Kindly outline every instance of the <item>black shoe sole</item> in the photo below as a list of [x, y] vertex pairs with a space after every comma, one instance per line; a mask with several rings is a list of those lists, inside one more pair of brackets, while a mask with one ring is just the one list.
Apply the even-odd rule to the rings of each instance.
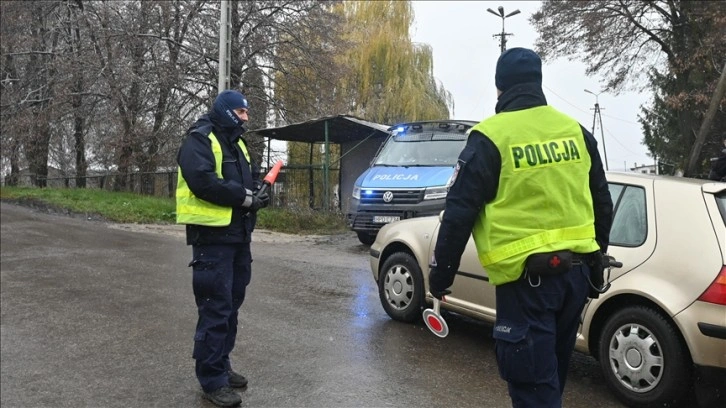
[[208, 394], [204, 393], [203, 398], [209, 401], [218, 406], [223, 407], [233, 407], [241, 405], [241, 401], [237, 402], [226, 402], [217, 400], [213, 397]]

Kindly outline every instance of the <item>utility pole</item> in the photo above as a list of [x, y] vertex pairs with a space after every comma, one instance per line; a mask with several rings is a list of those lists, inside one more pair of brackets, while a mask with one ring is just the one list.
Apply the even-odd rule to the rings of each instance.
[[231, 38], [230, 34], [231, 30], [231, 4], [229, 0], [221, 0], [220, 5], [220, 20], [219, 43], [219, 61], [218, 84], [218, 94], [230, 87], [230, 65], [231, 43]]
[[502, 32], [499, 34], [493, 34], [493, 38], [500, 37], [499, 41], [501, 53], [504, 53], [506, 49], [507, 36], [513, 36], [514, 34], [505, 32], [505, 27], [504, 23], [506, 18], [513, 16], [520, 13], [520, 10], [518, 9], [510, 13], [505, 15], [503, 6], [498, 6], [498, 12], [496, 12], [490, 8], [487, 9], [487, 11], [502, 19]]
[[605, 171], [609, 170], [608, 166], [608, 162], [605, 143], [604, 133], [604, 129], [602, 124], [601, 109], [599, 103], [598, 97], [603, 92], [597, 93], [597, 94], [586, 89], [584, 91], [596, 96], [596, 101], [594, 107], [593, 123], [592, 128], [592, 134], [595, 138], [595, 132], [596, 122], [598, 122], [601, 130], [601, 137], [604, 156], [605, 166]]

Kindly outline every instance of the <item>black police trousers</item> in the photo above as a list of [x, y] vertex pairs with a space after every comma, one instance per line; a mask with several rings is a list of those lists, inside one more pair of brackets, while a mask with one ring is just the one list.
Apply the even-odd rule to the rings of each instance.
[[532, 407], [545, 408], [559, 408], [562, 404], [561, 396], [564, 389], [569, 363], [574, 347], [581, 314], [587, 299], [589, 267], [579, 261], [568, 271], [559, 275], [532, 277], [525, 276], [516, 281], [496, 286], [496, 321], [493, 334], [500, 376], [508, 383], [508, 389], [514, 408]]
[[228, 384], [228, 372], [231, 368], [229, 356], [234, 347], [237, 333], [238, 311], [244, 300], [247, 286], [251, 278], [251, 261], [250, 242], [239, 244], [201, 245], [192, 245], [193, 259], [190, 265], [193, 269], [193, 289], [198, 311], [198, 320], [194, 337], [193, 357], [196, 361], [196, 375], [203, 390], [209, 393]]

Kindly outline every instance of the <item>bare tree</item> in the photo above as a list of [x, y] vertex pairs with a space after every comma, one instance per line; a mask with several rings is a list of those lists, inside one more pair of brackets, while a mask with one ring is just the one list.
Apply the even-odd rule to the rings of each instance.
[[[723, 39], [726, 34], [726, 2], [672, 0], [650, 1], [622, 0], [586, 0], [544, 1], [542, 7], [531, 19], [540, 35], [536, 45], [543, 58], [564, 57], [582, 60], [586, 65], [586, 73], [603, 75], [605, 90], [618, 92], [636, 83], [642, 89], [647, 83], [656, 90], [656, 105], [660, 97], [664, 112], [644, 117], [645, 140], [654, 155], [669, 155], [684, 168], [688, 155], [699, 157], [700, 149], [695, 137], [726, 58], [726, 50]], [[669, 116], [673, 116], [673, 124], [677, 127], [678, 139], [666, 142], [655, 127], [666, 126], [650, 122], [661, 117], [667, 121]], [[713, 139], [725, 131], [717, 126], [708, 138]], [[696, 169], [689, 166], [686, 176], [699, 174]], [[678, 146], [685, 147], [686, 152], [678, 150]]]
[[13, 134], [11, 162], [18, 160], [21, 151], [25, 153], [28, 163], [28, 171], [34, 184], [42, 187], [46, 185], [48, 172], [48, 155], [51, 132], [49, 125], [53, 115], [52, 103], [55, 70], [53, 66], [58, 44], [58, 34], [56, 16], [58, 2], [36, 2], [31, 4], [20, 2], [16, 3], [2, 4], [3, 19], [8, 21], [11, 16], [18, 19], [8, 27], [3, 26], [3, 38], [8, 35], [8, 39], [3, 42], [3, 72], [5, 76], [3, 83], [4, 98], [2, 110], [8, 109], [15, 117], [11, 119], [4, 115], [3, 122], [8, 118], [14, 126], [10, 130]]
[[[273, 120], [267, 115], [273, 112], [277, 115], [284, 117], [288, 114], [285, 106], [275, 94], [276, 80], [286, 65], [279, 62], [293, 56], [296, 64], [306, 66], [312, 74], [307, 80], [317, 82], [330, 82], [331, 51], [324, 46], [339, 38], [338, 25], [330, 7], [337, 2], [274, 0], [253, 2], [245, 1], [235, 1], [232, 13], [232, 55], [231, 78], [232, 87], [243, 90], [252, 103], [253, 115], [249, 124], [250, 130], [265, 127]], [[264, 142], [261, 137], [250, 134], [247, 138], [256, 161], [260, 160], [264, 147]], [[284, 48], [297, 50], [296, 55], [286, 54], [280, 51]], [[313, 101], [314, 95], [307, 95]]]
[[[113, 172], [120, 176], [114, 182], [115, 189], [153, 193], [154, 184], [150, 177], [132, 178], [130, 174], [147, 173], [175, 167], [176, 150], [194, 118], [208, 109], [217, 92], [220, 3], [216, 0], [46, 0], [0, 2], [1, 125], [3, 173], [11, 173], [6, 182], [15, 182], [26, 166], [39, 186], [45, 186], [50, 165], [83, 188], [90, 173]], [[350, 72], [343, 61], [351, 54], [343, 30], [342, 3], [307, 0], [271, 0], [263, 1], [233, 1], [232, 87], [243, 91], [252, 102], [251, 130], [288, 120], [303, 120], [319, 114], [347, 113], [351, 103], [339, 83]], [[263, 139], [249, 140], [255, 161], [259, 162], [264, 148]]]
[[0, 92], [0, 134], [2, 146], [2, 157], [3, 171], [9, 166], [9, 173], [5, 180], [8, 185], [17, 185], [19, 181], [21, 161], [22, 134], [18, 133], [22, 120], [21, 112], [23, 107], [19, 102], [25, 87], [21, 75], [23, 71], [20, 65], [23, 54], [16, 52], [21, 46], [18, 41], [18, 37], [14, 35], [21, 29], [20, 24], [24, 13], [18, 3], [0, 2], [0, 16], [2, 16], [2, 24], [0, 24], [0, 49], [2, 53], [2, 60], [0, 60], [0, 70], [2, 77], [0, 81], [2, 92]]

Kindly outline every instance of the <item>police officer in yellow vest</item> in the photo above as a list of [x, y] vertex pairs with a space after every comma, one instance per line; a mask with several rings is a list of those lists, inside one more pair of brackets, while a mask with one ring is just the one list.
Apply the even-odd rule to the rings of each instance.
[[588, 296], [593, 296], [589, 282], [591, 270], [602, 275], [602, 268], [593, 264], [607, 249], [612, 218], [612, 202], [595, 138], [575, 120], [547, 105], [542, 88], [541, 59], [534, 51], [522, 48], [513, 48], [503, 53], [497, 63], [495, 81], [499, 95], [495, 115], [481, 122], [471, 129], [466, 146], [460, 154], [456, 174], [452, 178], [436, 246], [434, 263], [428, 277], [431, 295], [441, 298], [453, 283], [468, 237], [473, 236], [480, 261], [496, 291], [497, 318], [493, 332], [500, 375], [508, 384], [509, 393], [514, 407], [560, 407], [570, 358], [573, 351], [581, 313]]
[[205, 397], [218, 406], [234, 406], [241, 403], [241, 397], [231, 388], [245, 388], [248, 380], [231, 368], [230, 355], [236, 341], [238, 311], [244, 300], [246, 289], [251, 277], [251, 261], [250, 242], [256, 219], [256, 211], [269, 205], [269, 198], [266, 194], [259, 197], [255, 194], [259, 185], [259, 168], [252, 165], [245, 141], [241, 138], [248, 120], [248, 101], [239, 91], [225, 90], [217, 96], [209, 113], [201, 116], [189, 130], [177, 156], [179, 171], [176, 195], [178, 223], [186, 224], [186, 243], [192, 246], [193, 291], [198, 309], [198, 320], [194, 337], [193, 357], [196, 361], [195, 371]]

